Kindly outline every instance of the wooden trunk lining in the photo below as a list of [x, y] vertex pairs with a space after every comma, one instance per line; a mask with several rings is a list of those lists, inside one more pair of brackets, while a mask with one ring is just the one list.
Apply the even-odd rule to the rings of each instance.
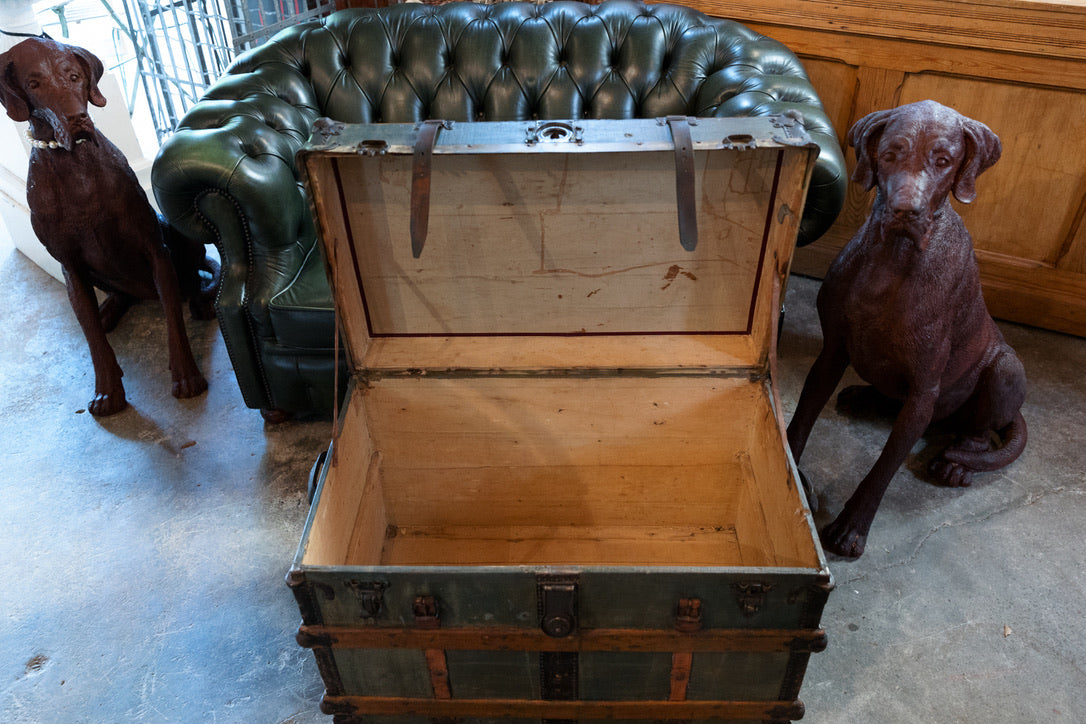
[[[428, 243], [419, 260], [411, 258], [406, 214], [391, 211], [409, 208], [409, 159], [390, 156], [378, 159], [309, 155], [305, 169], [342, 326], [358, 370], [477, 368], [531, 369], [628, 366], [633, 359], [644, 369], [697, 368], [761, 364], [768, 326], [766, 285], [791, 250], [805, 186], [808, 156], [790, 148], [785, 152], [699, 153], [698, 200], [700, 243], [695, 253], [683, 251], [678, 242], [673, 189], [674, 162], [670, 154], [628, 153], [538, 157], [464, 155], [443, 157], [435, 172]], [[470, 207], [465, 207], [464, 188], [472, 188]]]
[[[384, 379], [354, 394], [318, 509], [318, 520], [349, 525], [353, 533], [313, 528], [305, 562], [344, 565], [672, 565], [815, 566], [817, 558], [763, 383], [731, 378], [510, 379], [504, 378], [435, 379], [425, 378]], [[323, 508], [356, 512], [323, 513]]]
[[748, 331], [779, 152], [772, 150], [758, 153], [697, 152], [697, 198], [700, 238], [695, 252], [684, 251], [679, 242], [674, 193], [674, 155], [665, 151], [580, 154], [460, 154], [435, 157], [429, 211], [429, 235], [420, 258], [412, 258], [409, 225], [411, 156], [349, 157], [330, 160], [339, 184], [351, 193], [333, 200], [348, 221], [356, 280], [372, 335], [525, 334], [705, 332], [743, 334]]

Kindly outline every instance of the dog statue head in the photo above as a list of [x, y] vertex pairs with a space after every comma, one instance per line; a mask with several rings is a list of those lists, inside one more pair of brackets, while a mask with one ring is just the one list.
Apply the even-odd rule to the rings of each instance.
[[987, 126], [934, 101], [927, 100], [869, 114], [860, 120], [850, 129], [848, 140], [855, 150], [858, 161], [851, 179], [867, 190], [877, 186], [879, 198], [884, 205], [884, 233], [890, 236], [905, 236], [926, 247], [929, 226], [951, 193], [962, 203], [971, 203], [976, 197], [975, 183], [978, 176], [994, 164], [1001, 155], [1001, 141]]
[[102, 107], [107, 102], [97, 87], [103, 73], [103, 64], [97, 57], [85, 49], [42, 38], [30, 38], [22, 41], [0, 55], [0, 99], [11, 119], [18, 122], [31, 121], [37, 139], [54, 141], [69, 152], [75, 139], [93, 139], [95, 128], [87, 112], [87, 103]]

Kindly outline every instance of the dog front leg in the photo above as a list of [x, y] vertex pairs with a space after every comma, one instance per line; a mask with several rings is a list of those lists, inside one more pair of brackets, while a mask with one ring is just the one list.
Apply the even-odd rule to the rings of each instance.
[[859, 485], [836, 519], [824, 528], [821, 534], [823, 545], [828, 549], [844, 557], [859, 558], [864, 551], [868, 534], [875, 515], [890, 481], [916, 443], [920, 439], [931, 420], [938, 394], [938, 388], [908, 395], [901, 411], [896, 419], [887, 442], [875, 464]]
[[815, 361], [805, 380], [797, 406], [787, 430], [787, 438], [793, 457], [797, 464], [802, 454], [812, 429], [820, 414], [835, 390], [849, 364], [849, 359], [844, 343], [827, 340]]
[[177, 275], [168, 252], [163, 245], [154, 251], [152, 260], [155, 285], [166, 320], [169, 357], [172, 380], [172, 395], [177, 398], [189, 398], [199, 395], [207, 389], [207, 382], [199, 370], [192, 353], [184, 324], [181, 295]]
[[122, 411], [127, 405], [122, 380], [123, 373], [108, 341], [103, 327], [96, 296], [92, 284], [80, 275], [71, 273], [65, 265], [63, 269], [69, 300], [89, 347], [95, 375], [95, 395], [88, 405], [88, 411], [95, 416], [107, 416]]

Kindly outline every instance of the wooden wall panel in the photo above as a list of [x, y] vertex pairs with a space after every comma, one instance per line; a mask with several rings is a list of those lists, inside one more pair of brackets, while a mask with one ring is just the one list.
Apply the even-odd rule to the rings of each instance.
[[[1086, 136], [1076, 131], [1086, 113], [1086, 0], [901, 0], [891, 5], [878, 0], [688, 0], [684, 3], [713, 15], [734, 19], [786, 44], [802, 58], [846, 149], [850, 171], [855, 166], [852, 151], [845, 146], [849, 126], [868, 112], [931, 97], [989, 125], [1003, 141], [1003, 159], [978, 180], [978, 199], [971, 205], [956, 205], [974, 236], [986, 299], [994, 316], [1086, 337]], [[845, 207], [836, 224], [819, 241], [798, 251], [792, 270], [819, 277], [865, 218], [872, 196], [851, 184]]]
[[977, 180], [978, 198], [971, 206], [956, 205], [979, 249], [1033, 261], [1070, 272], [1083, 273], [1081, 251], [1072, 254], [1071, 236], [1086, 192], [1086, 134], [1071, 132], [1071, 119], [1086, 119], [1086, 94], [931, 74], [909, 75], [901, 95], [901, 103], [933, 98], [951, 99], [956, 110], [986, 123], [1005, 143], [1001, 160]]

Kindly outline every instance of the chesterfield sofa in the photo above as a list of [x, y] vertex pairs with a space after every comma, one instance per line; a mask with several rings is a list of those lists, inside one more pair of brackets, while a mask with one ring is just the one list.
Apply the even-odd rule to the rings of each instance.
[[834, 130], [798, 59], [787, 48], [732, 21], [710, 17], [682, 6], [611, 0], [598, 5], [575, 2], [406, 4], [377, 9], [342, 10], [318, 21], [294, 26], [240, 57], [187, 113], [159, 152], [152, 169], [152, 186], [161, 210], [175, 228], [195, 239], [216, 245], [222, 259], [222, 285], [216, 308], [220, 326], [245, 403], [272, 422], [299, 416], [332, 417], [335, 391], [347, 377], [345, 354], [337, 344], [333, 306], [320, 249], [294, 158], [320, 116], [348, 123], [417, 122], [430, 118], [458, 121], [614, 119], [669, 116], [748, 116], [800, 112], [808, 135], [821, 147], [797, 243], [810, 243], [831, 225], [843, 204], [846, 181], [844, 158]]

